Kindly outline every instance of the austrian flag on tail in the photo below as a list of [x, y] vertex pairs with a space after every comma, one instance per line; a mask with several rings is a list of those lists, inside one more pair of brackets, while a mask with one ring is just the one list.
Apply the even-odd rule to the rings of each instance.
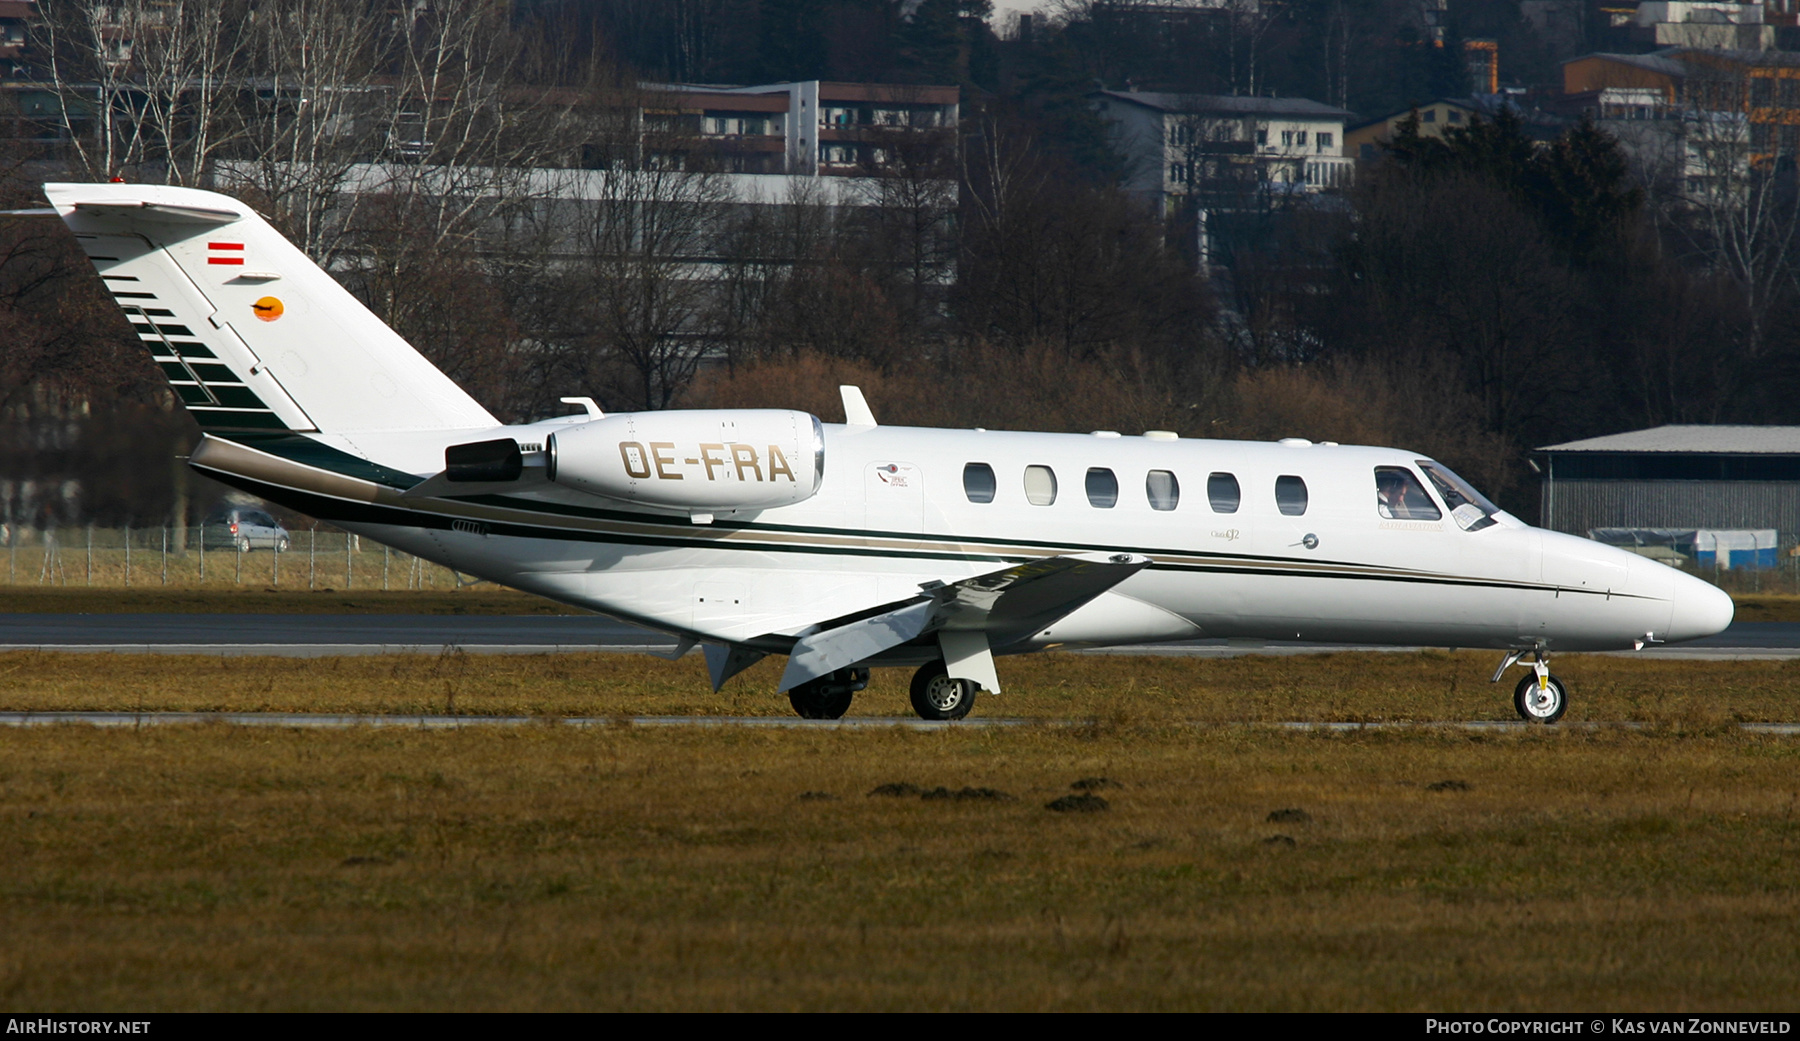
[[244, 265], [244, 260], [242, 253], [245, 247], [242, 242], [208, 242], [209, 254], [207, 258], [208, 265]]

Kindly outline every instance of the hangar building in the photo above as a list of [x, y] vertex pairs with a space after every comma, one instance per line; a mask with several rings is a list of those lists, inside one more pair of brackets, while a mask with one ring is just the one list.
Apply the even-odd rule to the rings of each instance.
[[1800, 426], [1670, 425], [1538, 448], [1543, 480], [1540, 526], [1584, 536], [1596, 529], [1775, 529], [1783, 549], [1800, 542]]

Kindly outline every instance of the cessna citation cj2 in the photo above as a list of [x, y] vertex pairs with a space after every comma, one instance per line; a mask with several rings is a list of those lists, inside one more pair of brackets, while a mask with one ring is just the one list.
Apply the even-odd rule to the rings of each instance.
[[701, 644], [714, 688], [769, 653], [788, 656], [780, 686], [802, 717], [840, 718], [874, 666], [916, 666], [911, 703], [925, 719], [963, 718], [980, 690], [1001, 691], [994, 656], [1058, 647], [1096, 647], [1213, 637], [1492, 648], [1505, 654], [1494, 679], [1528, 656], [1514, 704], [1524, 719], [1552, 724], [1566, 711], [1567, 689], [1547, 668], [1552, 652], [1626, 649], [1717, 634], [1733, 619], [1732, 601], [1718, 589], [1644, 557], [1527, 525], [1497, 508], [1444, 465], [1401, 450], [1298, 441], [1259, 443], [1181, 439], [1167, 432], [1085, 435], [881, 427], [856, 388], [844, 388], [844, 425], [792, 410], [663, 411], [605, 415], [587, 398], [576, 416], [504, 426], [241, 202], [201, 190], [116, 184], [48, 184], [44, 190], [204, 433], [190, 464], [207, 476], [463, 572], [678, 636], [680, 653]]

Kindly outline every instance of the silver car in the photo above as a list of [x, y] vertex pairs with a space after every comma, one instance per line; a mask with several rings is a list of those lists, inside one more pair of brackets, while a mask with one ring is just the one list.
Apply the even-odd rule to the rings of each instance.
[[217, 511], [206, 519], [203, 526], [203, 543], [206, 548], [229, 548], [244, 552], [259, 548], [285, 552], [291, 546], [289, 532], [267, 512], [257, 507], [237, 506]]

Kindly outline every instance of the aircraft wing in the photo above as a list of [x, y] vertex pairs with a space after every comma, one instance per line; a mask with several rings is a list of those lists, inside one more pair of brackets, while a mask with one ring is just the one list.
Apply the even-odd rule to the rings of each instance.
[[990, 649], [1020, 640], [1046, 628], [1149, 565], [1149, 557], [1124, 552], [1070, 555], [1042, 558], [952, 583], [931, 584], [923, 588], [920, 596], [847, 619], [834, 620], [801, 637], [792, 650], [779, 687], [782, 691], [866, 660], [886, 650], [935, 633], [951, 677], [971, 679], [993, 693], [1000, 689]]

